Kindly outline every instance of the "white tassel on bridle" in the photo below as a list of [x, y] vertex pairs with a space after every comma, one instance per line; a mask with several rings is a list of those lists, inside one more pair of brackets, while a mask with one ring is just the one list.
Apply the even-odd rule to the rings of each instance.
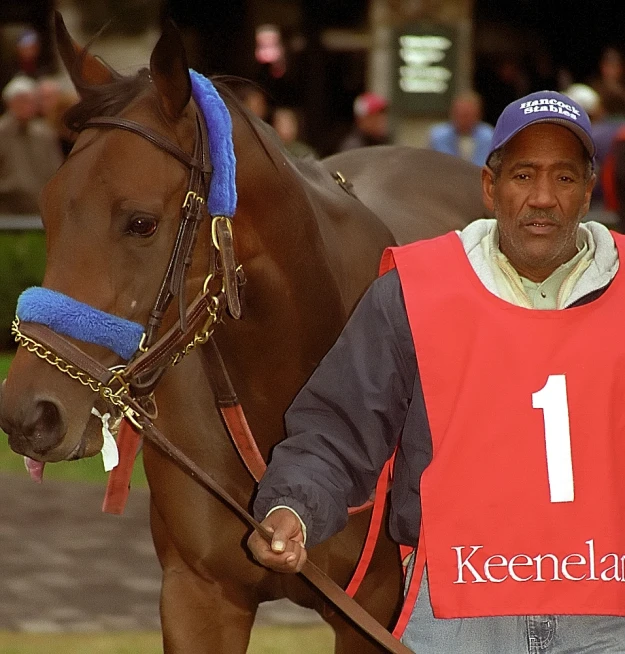
[[117, 466], [119, 462], [119, 455], [116, 441], [111, 430], [111, 426], [117, 431], [119, 425], [119, 421], [112, 420], [112, 425], [108, 425], [111, 418], [110, 412], [102, 414], [93, 406], [91, 413], [99, 418], [102, 422], [103, 445], [101, 450], [105, 472], [108, 472]]

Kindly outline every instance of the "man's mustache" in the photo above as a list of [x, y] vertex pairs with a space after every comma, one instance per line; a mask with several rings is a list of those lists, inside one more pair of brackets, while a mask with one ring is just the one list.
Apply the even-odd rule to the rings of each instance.
[[547, 210], [534, 209], [527, 212], [521, 217], [521, 221], [523, 224], [536, 223], [548, 223], [556, 225], [560, 224], [558, 217], [554, 212]]

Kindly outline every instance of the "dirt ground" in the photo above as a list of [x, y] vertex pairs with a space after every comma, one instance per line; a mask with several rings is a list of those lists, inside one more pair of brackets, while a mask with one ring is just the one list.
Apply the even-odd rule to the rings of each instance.
[[[101, 513], [104, 488], [96, 485], [45, 480], [37, 485], [25, 475], [0, 474], [0, 630], [27, 632], [69, 632], [159, 630], [158, 602], [160, 585], [160, 570], [154, 551], [148, 526], [148, 491], [132, 489], [123, 517]], [[263, 604], [260, 608], [256, 624], [320, 624], [320, 618], [314, 613], [285, 601]]]

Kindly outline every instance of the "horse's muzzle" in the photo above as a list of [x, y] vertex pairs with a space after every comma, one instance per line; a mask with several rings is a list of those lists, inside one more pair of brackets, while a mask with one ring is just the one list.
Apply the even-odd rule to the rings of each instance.
[[29, 456], [42, 457], [59, 446], [66, 432], [65, 422], [62, 416], [62, 408], [52, 399], [37, 399], [28, 407], [23, 409], [18, 420], [7, 415], [0, 397], [0, 405], [3, 409], [0, 413], [0, 426], [8, 435], [10, 448], [17, 453]]

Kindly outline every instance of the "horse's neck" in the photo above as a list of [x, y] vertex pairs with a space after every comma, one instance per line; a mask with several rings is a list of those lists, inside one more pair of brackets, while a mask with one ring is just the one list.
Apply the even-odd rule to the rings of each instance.
[[239, 201], [233, 224], [235, 248], [247, 280], [243, 288], [243, 320], [237, 321], [226, 318], [215, 334], [228, 371], [251, 425], [261, 444], [274, 443], [282, 436], [282, 416], [296, 393], [336, 339], [356, 301], [375, 277], [382, 249], [393, 240], [377, 218], [335, 184], [329, 174], [317, 169], [319, 174], [309, 177], [287, 159], [282, 151], [263, 133], [259, 133], [264, 149], [247, 125], [238, 125], [235, 135], [238, 155], [237, 181]]
[[[239, 468], [238, 456], [234, 449], [218, 408], [215, 379], [211, 379], [211, 366], [206, 364], [206, 352], [201, 349], [196, 349], [165, 375], [156, 390], [156, 401], [159, 412], [158, 425], [160, 429], [199, 465], [209, 469], [216, 467], [235, 470]], [[266, 458], [271, 443], [260, 442], [260, 446]], [[228, 474], [220, 481], [225, 482]], [[214, 465], [216, 461], [220, 462], [219, 466]], [[247, 474], [242, 478], [247, 479]]]
[[[257, 205], [258, 214], [249, 221], [249, 228], [257, 233], [259, 241], [266, 229], [272, 236], [266, 240], [274, 261], [288, 259], [288, 274], [293, 275], [307, 288], [305, 292], [314, 306], [313, 289], [317, 288], [320, 293], [333, 293], [342, 312], [341, 320], [348, 315], [365, 288], [376, 276], [380, 259], [384, 248], [395, 243], [392, 234], [380, 219], [360, 201], [340, 187], [320, 162], [295, 164], [285, 159], [280, 166], [281, 177], [280, 184], [271, 196], [271, 204]], [[267, 181], [261, 186], [271, 189], [271, 183]], [[267, 177], [275, 173], [267, 169]]]

